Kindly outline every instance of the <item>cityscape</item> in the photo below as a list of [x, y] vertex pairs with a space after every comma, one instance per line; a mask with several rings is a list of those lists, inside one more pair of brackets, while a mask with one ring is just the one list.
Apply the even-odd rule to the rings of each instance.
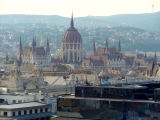
[[58, 1], [46, 0], [25, 1], [17, 0], [13, 1], [9, 0], [0, 0], [0, 82], [0, 120], [160, 120], [160, 29], [160, 2], [157, 0], [128, 1], [124, 0], [118, 1], [116, 5], [114, 1], [107, 1], [103, 0], [99, 1], [69, 0], [62, 0]]

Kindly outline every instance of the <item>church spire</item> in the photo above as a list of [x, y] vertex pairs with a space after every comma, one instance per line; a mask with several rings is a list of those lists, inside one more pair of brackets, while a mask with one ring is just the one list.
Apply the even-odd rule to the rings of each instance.
[[110, 53], [109, 52], [108, 42], [108, 38], [106, 36], [106, 54]]
[[41, 33], [41, 37], [40, 46], [44, 46], [43, 35], [43, 30]]
[[157, 62], [157, 58], [156, 51], [154, 56], [155, 62]]
[[34, 46], [36, 46], [36, 37], [35, 35], [34, 42]]
[[33, 36], [32, 45], [32, 53], [34, 53], [35, 49], [35, 41]]
[[96, 50], [95, 43], [95, 38], [93, 41], [92, 51], [94, 55], [96, 54]]
[[147, 55], [145, 50], [145, 58], [147, 58]]
[[46, 52], [49, 53], [50, 53], [49, 43], [48, 38], [47, 36], [47, 41]]
[[73, 11], [72, 13], [70, 25], [72, 27], [74, 27], [73, 16]]
[[21, 38], [20, 36], [19, 47], [19, 53], [23, 52], [22, 51], [22, 47]]
[[108, 47], [108, 38], [106, 38], [106, 47]]
[[121, 47], [120, 38], [119, 40], [118, 49], [118, 53], [122, 52], [121, 51]]

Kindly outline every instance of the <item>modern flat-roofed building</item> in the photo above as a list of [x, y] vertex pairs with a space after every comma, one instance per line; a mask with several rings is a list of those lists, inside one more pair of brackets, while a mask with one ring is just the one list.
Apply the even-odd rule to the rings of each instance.
[[47, 95], [42, 95], [38, 93], [37, 94], [33, 94], [15, 93], [17, 94], [13, 93], [15, 94], [10, 94], [0, 95], [0, 120], [50, 120], [51, 116], [54, 115], [55, 115], [56, 111], [57, 98], [54, 98]]
[[77, 119], [96, 120], [127, 120], [136, 119], [143, 120], [160, 119], [160, 112], [159, 89], [155, 89], [160, 87], [160, 83], [158, 82], [151, 82], [153, 83], [148, 83], [136, 85], [121, 85], [117, 86], [113, 85], [101, 86], [76, 86], [75, 91], [75, 95], [70, 95], [58, 97], [57, 102], [57, 118], [53, 118], [56, 120], [73, 120]]

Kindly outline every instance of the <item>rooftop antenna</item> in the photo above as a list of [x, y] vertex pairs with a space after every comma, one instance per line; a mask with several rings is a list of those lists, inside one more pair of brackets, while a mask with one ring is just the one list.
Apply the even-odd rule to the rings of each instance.
[[152, 13], [154, 13], [154, 4], [152, 4]]

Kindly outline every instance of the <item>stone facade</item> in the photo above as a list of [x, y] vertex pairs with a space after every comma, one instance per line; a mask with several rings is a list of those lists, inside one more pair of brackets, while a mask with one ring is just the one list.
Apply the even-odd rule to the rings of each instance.
[[18, 59], [20, 64], [35, 64], [37, 60], [40, 64], [46, 65], [50, 65], [51, 63], [51, 55], [50, 51], [48, 38], [47, 37], [47, 42], [46, 51], [45, 48], [42, 46], [36, 46], [36, 42], [35, 38], [33, 38], [32, 45], [31, 47], [24, 47], [24, 51], [22, 48], [22, 45], [21, 40], [20, 38], [19, 50], [17, 54], [17, 59]]
[[114, 46], [108, 46], [108, 40], [106, 40], [106, 46], [104, 47], [99, 47], [96, 49], [95, 43], [94, 41], [92, 49], [92, 53], [89, 57], [89, 58], [84, 59], [84, 61], [82, 63], [82, 67], [85, 68], [105, 68], [114, 70], [123, 71], [125, 70], [125, 60], [123, 54], [121, 52], [121, 45], [119, 40], [119, 42], [117, 50], [116, 49]]
[[19, 91], [24, 90], [23, 83], [23, 81], [21, 77], [21, 72], [19, 67], [18, 66], [17, 62], [15, 61], [13, 65], [11, 71], [10, 69], [10, 73], [8, 85], [8, 89], [16, 91]]
[[39, 64], [40, 63], [36, 62], [34, 69], [32, 73], [32, 76], [27, 78], [22, 77], [21, 71], [17, 63], [17, 61], [15, 61], [10, 72], [8, 83], [8, 89], [11, 91], [22, 91], [28, 89], [41, 89], [45, 88], [45, 84], [43, 74], [42, 69]]

